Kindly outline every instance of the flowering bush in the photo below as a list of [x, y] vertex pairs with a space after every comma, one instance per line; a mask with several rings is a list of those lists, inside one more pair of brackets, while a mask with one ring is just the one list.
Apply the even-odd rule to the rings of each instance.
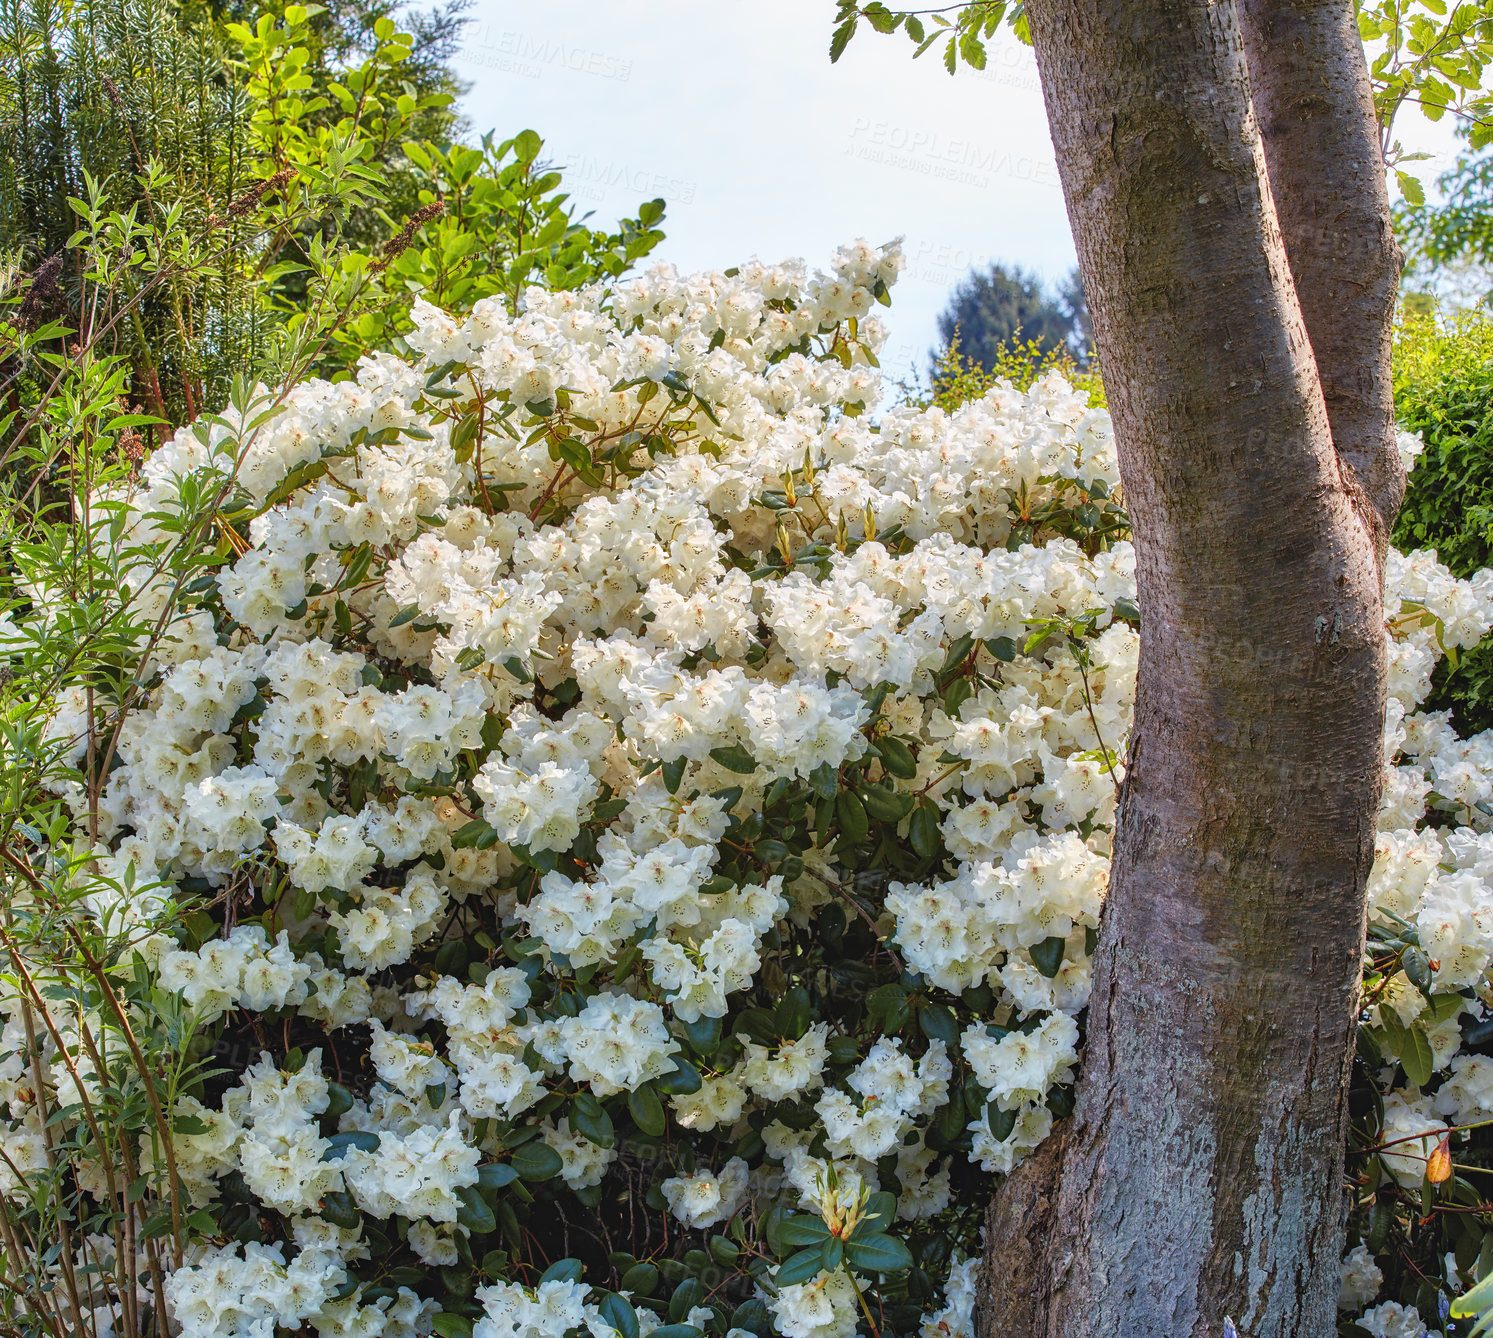
[[[119, 591], [147, 630], [114, 697], [82, 682], [62, 693], [48, 728], [75, 821], [30, 833], [14, 933], [88, 925], [80, 969], [30, 972], [13, 936], [0, 1069], [0, 1184], [9, 1194], [7, 1250], [37, 1218], [27, 1181], [62, 1164], [76, 1234], [41, 1263], [84, 1294], [103, 1333], [125, 1301], [87, 1278], [86, 1260], [158, 1248], [165, 1282], [127, 1300], [187, 1335], [402, 1335], [846, 1338], [856, 1330], [969, 1335], [979, 1220], [990, 1190], [1070, 1109], [1134, 686], [1139, 618], [1108, 415], [1054, 375], [946, 410], [890, 408], [877, 421], [879, 319], [901, 255], [857, 243], [816, 276], [795, 263], [681, 277], [665, 266], [606, 288], [528, 292], [517, 314], [486, 298], [462, 321], [418, 303], [405, 351], [364, 356], [351, 379], [240, 399], [152, 454], [134, 491], [108, 496]], [[1421, 554], [1390, 558], [1392, 692], [1367, 1033], [1382, 1091], [1374, 1175], [1428, 1197], [1440, 1131], [1493, 1109], [1493, 1061], [1464, 1046], [1459, 1017], [1479, 1026], [1493, 946], [1493, 744], [1415, 712], [1441, 650], [1475, 643], [1493, 621], [1493, 575], [1462, 583]], [[99, 1164], [91, 1108], [118, 1091], [149, 1107], [128, 1167]], [[37, 581], [4, 625], [17, 674], [65, 627]], [[134, 1033], [168, 1032], [181, 1065], [154, 1080], [90, 1037]], [[139, 1234], [89, 1235], [90, 1202], [139, 1205]], [[1358, 1310], [1375, 1298], [1370, 1250], [1345, 1264], [1345, 1295]], [[216, 535], [185, 579], [158, 558], [197, 533]], [[1424, 827], [1428, 798], [1454, 826]]]

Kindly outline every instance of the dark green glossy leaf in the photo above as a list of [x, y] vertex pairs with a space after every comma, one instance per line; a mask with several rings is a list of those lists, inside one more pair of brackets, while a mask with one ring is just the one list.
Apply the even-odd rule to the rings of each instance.
[[666, 1117], [661, 1101], [652, 1087], [644, 1085], [629, 1093], [628, 1098], [628, 1108], [633, 1120], [641, 1131], [654, 1137], [661, 1137], [666, 1127]]
[[845, 1253], [847, 1262], [858, 1271], [869, 1273], [897, 1272], [912, 1267], [913, 1260], [910, 1252], [903, 1243], [890, 1235], [877, 1234], [853, 1240], [846, 1244]]
[[821, 1218], [803, 1214], [785, 1217], [778, 1225], [779, 1238], [786, 1245], [792, 1247], [802, 1247], [819, 1244], [830, 1236], [829, 1229]]
[[711, 749], [709, 756], [720, 765], [739, 774], [752, 774], [757, 768], [757, 763], [754, 757], [742, 746], [734, 744]]
[[639, 1338], [639, 1327], [636, 1312], [633, 1306], [622, 1297], [614, 1293], [607, 1292], [598, 1307], [603, 1320], [625, 1338]]
[[1054, 978], [1062, 966], [1066, 945], [1065, 939], [1058, 936], [1050, 936], [1028, 949], [1032, 961], [1041, 975], [1048, 978]]
[[784, 1262], [772, 1279], [775, 1286], [780, 1287], [800, 1284], [814, 1278], [822, 1269], [821, 1249], [817, 1244], [810, 1248], [801, 1250]]
[[536, 1140], [514, 1149], [510, 1158], [511, 1165], [525, 1181], [542, 1181], [552, 1178], [560, 1173], [563, 1163], [560, 1155], [546, 1144]]
[[475, 1234], [486, 1234], [495, 1230], [497, 1225], [495, 1214], [474, 1185], [455, 1188], [454, 1193], [458, 1201], [457, 1222]]

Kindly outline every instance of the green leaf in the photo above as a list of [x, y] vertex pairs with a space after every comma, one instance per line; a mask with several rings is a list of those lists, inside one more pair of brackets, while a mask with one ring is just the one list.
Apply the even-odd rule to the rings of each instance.
[[709, 1242], [709, 1251], [713, 1259], [718, 1263], [726, 1267], [734, 1266], [741, 1257], [741, 1248], [727, 1237], [718, 1234], [712, 1236]]
[[703, 1079], [698, 1069], [687, 1061], [676, 1055], [672, 1058], [676, 1068], [672, 1074], [667, 1074], [655, 1081], [656, 1090], [669, 1095], [688, 1095], [700, 1090], [703, 1084]]
[[783, 1263], [772, 1280], [773, 1284], [778, 1287], [801, 1284], [815, 1277], [822, 1268], [821, 1250], [818, 1244], [811, 1248], [800, 1250]]
[[661, 1101], [652, 1087], [645, 1085], [630, 1092], [628, 1096], [629, 1112], [638, 1128], [643, 1132], [654, 1137], [661, 1137], [666, 1127], [666, 1120]]
[[1032, 946], [1028, 950], [1032, 961], [1041, 975], [1050, 979], [1056, 976], [1062, 965], [1067, 941], [1060, 936], [1050, 936], [1037, 944]]
[[1425, 1086], [1434, 1071], [1434, 1059], [1432, 1048], [1424, 1030], [1417, 1024], [1406, 1032], [1404, 1045], [1400, 1055], [1400, 1062], [1408, 1079], [1418, 1087]]
[[[692, 1022], [681, 1022], [687, 1041], [696, 1052], [702, 1055], [710, 1055], [720, 1048], [722, 1037], [722, 1019], [703, 1016]], [[722, 880], [722, 885], [718, 890], [723, 892], [735, 885], [728, 880]], [[701, 889], [702, 893], [709, 890], [708, 884]]]
[[888, 736], [878, 740], [877, 747], [881, 754], [883, 764], [888, 773], [900, 779], [914, 779], [917, 774], [917, 764], [913, 754], [906, 744], [896, 738]]
[[799, 1247], [818, 1245], [830, 1236], [829, 1228], [821, 1218], [803, 1214], [785, 1217], [778, 1225], [779, 1238], [786, 1246]]
[[860, 845], [866, 841], [870, 829], [865, 808], [861, 800], [850, 790], [841, 790], [836, 799], [836, 811], [841, 835], [853, 845]]
[[483, 819], [477, 818], [466, 823], [451, 835], [450, 842], [453, 849], [461, 849], [470, 848], [487, 849], [496, 843], [498, 833]]
[[635, 1295], [651, 1296], [659, 1283], [659, 1270], [655, 1265], [645, 1262], [640, 1262], [629, 1268], [621, 1277], [621, 1288]]
[[974, 645], [974, 637], [967, 633], [962, 635], [949, 646], [945, 660], [935, 677], [941, 679], [950, 674], [967, 659]]
[[475, 1234], [487, 1234], [495, 1230], [497, 1225], [495, 1215], [475, 1186], [463, 1186], [455, 1189], [454, 1194], [458, 1201], [457, 1222]]
[[[443, 1312], [434, 1316], [431, 1322], [433, 1332], [441, 1338], [471, 1338], [473, 1331], [472, 1320], [453, 1312]], [[635, 1334], [628, 1337], [635, 1338]]]
[[958, 719], [961, 706], [973, 695], [973, 688], [968, 677], [959, 677], [954, 679], [943, 695], [943, 706], [946, 714], [954, 719]]
[[684, 772], [689, 760], [683, 756], [661, 764], [661, 773], [668, 793], [672, 795], [678, 791]]
[[838, 787], [838, 770], [829, 763], [825, 762], [816, 767], [808, 777], [810, 789], [821, 799], [834, 800]]
[[1428, 1000], [1432, 996], [1433, 975], [1427, 956], [1417, 946], [1405, 947], [1401, 955], [1401, 965], [1408, 979]]
[[519, 1173], [512, 1165], [501, 1163], [490, 1163], [479, 1167], [479, 1186], [488, 1189], [497, 1189], [505, 1187], [519, 1178]]
[[897, 1033], [909, 1018], [910, 1005], [906, 989], [900, 983], [890, 982], [874, 988], [868, 995], [866, 1002], [868, 1017], [886, 1033]]
[[468, 413], [459, 420], [451, 432], [450, 445], [459, 462], [463, 464], [470, 453], [478, 435], [479, 423], [477, 413]]
[[770, 1319], [764, 1302], [756, 1297], [740, 1304], [731, 1316], [730, 1327], [761, 1335], [769, 1329]]
[[1467, 1318], [1479, 1316], [1486, 1311], [1493, 1310], [1493, 1272], [1478, 1281], [1476, 1285], [1460, 1297], [1453, 1301], [1450, 1310], [1450, 1316], [1454, 1318]]
[[879, 785], [867, 783], [861, 789], [859, 793], [868, 814], [881, 822], [898, 822], [910, 812], [915, 802], [913, 795], [894, 791]]
[[324, 1118], [331, 1120], [335, 1119], [352, 1108], [354, 1102], [351, 1092], [345, 1087], [335, 1082], [329, 1081], [327, 1085], [328, 1097], [328, 1106], [322, 1114]]
[[931, 858], [938, 853], [941, 843], [941, 836], [937, 808], [926, 796], [919, 800], [911, 819], [909, 829], [909, 840], [916, 854], [923, 859]]
[[834, 30], [829, 51], [831, 62], [835, 63], [843, 54], [857, 28], [857, 18], [853, 16]]
[[351, 1147], [370, 1153], [376, 1152], [380, 1144], [380, 1136], [374, 1131], [352, 1131], [331, 1135], [327, 1141], [329, 1145], [322, 1155], [322, 1161], [340, 1160]]
[[[681, 1323], [687, 1318], [691, 1310], [704, 1304], [705, 1294], [703, 1285], [698, 1277], [690, 1276], [679, 1283], [670, 1299], [668, 1310], [668, 1319], [674, 1323]], [[691, 1251], [685, 1255], [685, 1267], [697, 1266], [703, 1268], [708, 1266], [708, 1259], [700, 1252]], [[695, 1253], [697, 1257], [692, 1266], [690, 1258], [690, 1253]]]
[[554, 1281], [576, 1283], [580, 1281], [583, 1271], [583, 1266], [581, 1260], [571, 1257], [567, 1257], [554, 1262], [545, 1269], [539, 1280], [541, 1284]]
[[593, 461], [590, 453], [579, 440], [572, 438], [565, 438], [551, 444], [550, 451], [552, 457], [561, 459], [575, 469], [578, 474], [586, 474], [593, 471]]
[[608, 1292], [600, 1303], [599, 1310], [602, 1319], [625, 1338], [639, 1338], [639, 1326], [636, 1312], [631, 1303], [615, 1293]]
[[924, 1034], [929, 1038], [943, 1041], [947, 1047], [957, 1046], [959, 1039], [958, 1025], [951, 1011], [942, 1004], [932, 1003], [925, 1003], [919, 1011], [919, 1025]]
[[1398, 169], [1395, 173], [1398, 187], [1403, 197], [1411, 207], [1418, 208], [1424, 205], [1425, 197], [1423, 185], [1417, 177]]
[[513, 1150], [510, 1161], [516, 1171], [526, 1181], [542, 1181], [550, 1179], [559, 1174], [563, 1165], [560, 1155], [545, 1143], [535, 1140]]
[[896, 1219], [897, 1197], [889, 1191], [880, 1191], [870, 1196], [866, 1204], [863, 1217], [851, 1236], [852, 1240], [862, 1236], [883, 1233]]
[[611, 1149], [615, 1144], [615, 1130], [611, 1118], [595, 1097], [588, 1092], [582, 1092], [575, 1098], [570, 1115], [571, 1126], [593, 1143], [605, 1149]]
[[774, 1011], [773, 1024], [780, 1036], [796, 1040], [807, 1031], [811, 1017], [811, 1000], [808, 990], [802, 986], [796, 986], [785, 992]]
[[323, 1194], [320, 1205], [320, 1214], [323, 1219], [345, 1229], [356, 1229], [361, 1223], [361, 1215], [351, 1194], [339, 1190]]
[[910, 1268], [913, 1262], [911, 1253], [903, 1243], [890, 1235], [875, 1234], [849, 1241], [845, 1248], [846, 1260], [857, 1270], [868, 1273], [898, 1272]]
[[752, 774], [757, 768], [757, 761], [741, 745], [733, 744], [711, 749], [709, 756], [724, 768], [739, 774]]

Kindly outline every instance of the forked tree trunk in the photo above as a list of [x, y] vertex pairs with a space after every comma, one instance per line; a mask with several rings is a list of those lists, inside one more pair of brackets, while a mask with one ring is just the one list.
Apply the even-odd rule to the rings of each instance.
[[1075, 1116], [1004, 1184], [993, 1205], [977, 1319], [982, 1338], [1219, 1338], [1231, 1318], [1242, 1338], [1321, 1338], [1332, 1333], [1342, 1230], [1346, 1099], [1378, 799], [1385, 686], [1380, 562], [1386, 529], [1403, 487], [1389, 419], [1387, 333], [1398, 272], [1361, 48], [1348, 4], [1186, 0], [1030, 0], [1027, 11], [1110, 401], [1137, 550], [1142, 633], [1135, 717]]

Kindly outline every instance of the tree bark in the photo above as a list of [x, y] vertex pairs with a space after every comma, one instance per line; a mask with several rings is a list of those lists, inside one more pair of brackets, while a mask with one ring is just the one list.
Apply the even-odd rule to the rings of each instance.
[[[1334, 266], [1360, 238], [1352, 173], [1321, 181], [1342, 150], [1325, 150], [1310, 181], [1293, 176], [1313, 155], [1283, 129], [1270, 164], [1253, 109], [1245, 35], [1233, 3], [1202, 0], [1030, 0], [1028, 18], [1111, 405], [1135, 543], [1142, 623], [1137, 702], [1073, 1121], [1006, 1181], [993, 1204], [977, 1319], [981, 1338], [1219, 1338], [1231, 1318], [1242, 1338], [1319, 1338], [1334, 1331], [1349, 1076], [1382, 762], [1385, 672], [1379, 554], [1401, 483], [1387, 430], [1387, 343], [1371, 334], [1359, 345], [1332, 332]], [[1319, 65], [1326, 122], [1363, 108], [1362, 56]], [[1312, 191], [1339, 190], [1340, 211], [1312, 233]], [[1294, 114], [1288, 63], [1273, 68], [1278, 124]], [[1342, 22], [1312, 28], [1357, 43], [1349, 9], [1333, 10]], [[1311, 334], [1340, 393], [1324, 395]], [[1284, 238], [1271, 182], [1292, 202]], [[1299, 298], [1292, 265], [1314, 293]]]
[[1395, 447], [1389, 362], [1392, 315], [1401, 271], [1365, 55], [1352, 7], [1329, 0], [1240, 0], [1239, 9], [1255, 113], [1260, 126], [1274, 199], [1338, 454], [1352, 468], [1379, 516], [1393, 519], [1403, 497], [1404, 478]]

